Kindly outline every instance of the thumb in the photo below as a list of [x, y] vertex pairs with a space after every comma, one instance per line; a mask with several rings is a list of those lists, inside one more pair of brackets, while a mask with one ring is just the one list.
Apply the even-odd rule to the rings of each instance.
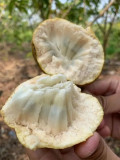
[[120, 112], [120, 94], [114, 94], [110, 96], [99, 96], [97, 97], [103, 107], [105, 114], [115, 113]]
[[97, 133], [93, 133], [95, 134], [91, 137], [85, 142], [80, 144], [75, 147], [75, 151], [79, 158], [81, 158], [83, 160], [114, 160], [112, 159], [116, 160], [120, 160], [119, 159], [112, 151], [107, 145], [100, 135]]

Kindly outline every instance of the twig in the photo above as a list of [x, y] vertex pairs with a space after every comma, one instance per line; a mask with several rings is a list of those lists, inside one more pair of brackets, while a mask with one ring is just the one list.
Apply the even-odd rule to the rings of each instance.
[[116, 10], [113, 17], [111, 22], [110, 23], [109, 29], [108, 30], [107, 35], [108, 37], [110, 33], [114, 22], [115, 20], [116, 15], [118, 11], [118, 9], [116, 9]]
[[[104, 31], [106, 35], [107, 24], [108, 14], [108, 9], [106, 12], [104, 23]], [[110, 0], [107, 2], [110, 3]]]
[[101, 25], [102, 24], [100, 24], [96, 21], [97, 24], [102, 33], [104, 34], [104, 30]]
[[84, 24], [87, 25], [87, 15], [86, 12], [87, 14], [86, 9], [86, 0], [83, 0], [84, 10]]
[[116, 15], [118, 11], [118, 10], [117, 8], [112, 19], [109, 25], [109, 27], [107, 31], [105, 32], [104, 37], [103, 45], [104, 53], [106, 51], [106, 47], [109, 39], [109, 36], [111, 32], [112, 28]]
[[85, 0], [83, 1], [84, 7], [84, 19], [86, 15], [86, 4]]
[[108, 14], [108, 9], [106, 12], [104, 23], [104, 32], [106, 33], [107, 24]]
[[48, 18], [52, 18], [52, 14], [51, 16], [52, 10], [51, 11], [53, 0], [49, 0], [49, 4], [48, 8], [49, 8]]
[[72, 8], [75, 4], [77, 1], [78, 0], [74, 0], [72, 4], [71, 5], [67, 10], [61, 17], [62, 18], [64, 18], [68, 15]]
[[115, 1], [116, 0], [112, 0], [104, 9], [100, 12], [98, 16], [96, 16], [94, 20], [90, 23], [90, 26], [92, 26], [95, 21], [99, 18], [104, 15], [104, 14], [111, 6]]

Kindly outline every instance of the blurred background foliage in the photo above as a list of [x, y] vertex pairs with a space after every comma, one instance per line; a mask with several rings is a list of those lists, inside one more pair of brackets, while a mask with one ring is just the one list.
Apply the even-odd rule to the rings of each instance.
[[59, 17], [67, 19], [70, 21], [80, 25], [83, 25], [84, 27], [91, 26], [102, 44], [107, 58], [110, 58], [116, 55], [120, 55], [120, 0], [114, 0], [114, 3], [110, 6], [108, 10], [105, 10], [104, 14], [101, 15], [104, 9], [112, 1], [108, 0], [102, 1], [104, 0], [0, 0], [0, 51], [1, 49], [1, 43], [5, 48], [9, 47], [8, 51], [12, 54], [17, 53], [27, 57], [31, 56], [31, 44], [32, 34], [36, 26], [42, 21], [49, 18]]
[[[55, 17], [59, 17], [67, 19], [70, 21], [79, 25], [83, 25], [84, 27], [91, 26], [97, 36], [101, 42], [103, 46], [105, 52], [106, 58], [105, 65], [102, 73], [101, 78], [107, 75], [120, 75], [120, 0], [0, 0], [0, 109], [5, 103], [5, 102], [16, 87], [21, 83], [42, 73], [41, 72], [33, 60], [32, 55], [31, 43], [33, 31], [40, 22], [46, 19]], [[22, 147], [15, 138], [14, 132], [9, 129], [3, 122], [3, 121], [0, 115], [0, 160], [27, 160]], [[120, 156], [120, 141], [114, 139], [108, 138], [107, 142], [115, 152], [116, 154]]]

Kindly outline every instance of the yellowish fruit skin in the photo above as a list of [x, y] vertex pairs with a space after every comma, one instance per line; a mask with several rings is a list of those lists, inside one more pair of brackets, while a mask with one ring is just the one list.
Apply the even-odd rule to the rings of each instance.
[[[19, 129], [16, 127], [16, 128], [12, 125], [8, 124], [8, 123], [5, 119], [4, 113], [2, 110], [0, 111], [3, 118], [6, 124], [10, 127], [14, 129], [15, 129], [15, 130], [17, 134], [17, 136], [19, 140], [26, 148], [30, 148], [30, 146], [27, 146], [25, 142], [24, 144], [24, 140]], [[84, 139], [84, 140], [80, 142], [78, 141], [75, 142], [65, 146], [60, 147], [58, 146], [51, 146], [53, 145], [49, 146], [45, 146], [47, 145], [41, 146], [37, 146], [36, 148], [32, 148], [30, 149], [34, 150], [38, 148], [45, 148], [43, 147], [47, 148], [62, 149], [67, 148], [79, 143], [86, 141], [86, 139]], [[46, 73], [43, 69], [41, 65], [38, 63], [37, 58], [36, 52], [35, 49], [33, 42], [32, 41], [33, 55], [33, 56], [35, 60], [41, 69]], [[101, 122], [103, 118], [104, 113], [103, 113], [100, 118], [98, 126], [96, 126], [96, 128], [93, 132], [93, 133], [89, 134], [87, 138], [91, 137], [96, 129], [97, 129], [97, 128]], [[96, 37], [93, 32], [89, 29], [89, 31], [90, 35], [94, 37], [95, 39]], [[93, 81], [89, 82], [89, 83], [93, 82], [96, 78], [97, 79], [99, 75], [101, 72], [100, 72], [93, 80]], [[55, 18], [50, 20], [55, 21], [59, 19], [60, 18]], [[102, 72], [103, 65], [101, 68], [101, 70]], [[41, 25], [45, 22], [43, 22], [39, 25]], [[80, 86], [84, 85], [86, 84], [83, 84]], [[102, 107], [101, 105], [101, 109], [102, 111]], [[48, 72], [47, 74], [49, 74]], [[79, 85], [78, 83], [77, 85]], [[33, 35], [34, 37], [34, 34]], [[104, 66], [104, 63], [103, 64]], [[98, 102], [99, 104], [99, 101]]]
[[24, 140], [24, 135], [23, 137], [21, 130], [19, 129], [21, 128], [16, 125], [16, 127], [10, 124], [5, 120], [5, 116], [3, 111], [2, 110], [0, 111], [5, 123], [10, 127], [14, 129], [15, 129], [17, 137], [21, 144], [27, 148], [32, 149], [30, 150], [35, 150], [39, 148], [48, 148], [59, 149], [63, 149], [74, 146], [74, 145], [84, 142], [90, 137], [92, 136], [94, 132], [100, 124], [103, 119], [104, 113], [101, 105], [97, 99], [98, 104], [100, 104], [102, 113], [100, 117], [99, 122], [95, 129], [90, 133], [87, 135], [87, 138], [80, 141], [79, 140], [75, 141], [73, 142], [75, 143], [70, 143], [67, 145], [62, 146], [58, 145], [59, 146], [51, 145], [45, 143], [41, 145], [39, 145], [33, 148], [32, 147], [27, 145]]
[[[44, 73], [48, 74], [49, 75], [53, 75], [55, 74], [51, 74], [47, 72], [46, 72], [39, 62], [37, 60], [37, 56], [35, 47], [33, 42], [33, 38], [32, 39], [32, 53], [35, 61], [40, 68], [43, 72]], [[91, 82], [79, 84], [74, 82], [75, 84], [79, 86], [83, 86], [89, 84], [93, 82], [97, 79], [99, 78], [99, 76], [101, 73], [104, 66], [105, 58], [103, 58], [103, 65], [101, 66], [101, 70], [100, 71], [96, 76], [95, 78], [94, 76], [94, 78]], [[54, 18], [52, 19], [48, 19], [40, 23], [39, 25], [35, 30], [33, 34], [33, 37], [34, 37], [35, 32], [37, 32], [38, 28], [38, 27], [42, 25], [48, 21], [56, 21], [62, 19], [60, 18]], [[92, 30], [91, 27], [87, 27], [86, 30], [88, 31], [89, 35], [96, 39], [98, 39]], [[69, 78], [68, 80], [70, 80]]]

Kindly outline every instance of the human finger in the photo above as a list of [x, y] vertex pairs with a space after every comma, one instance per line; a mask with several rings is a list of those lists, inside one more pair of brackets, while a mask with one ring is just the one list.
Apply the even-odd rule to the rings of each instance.
[[74, 149], [74, 147], [70, 147], [70, 148], [60, 150], [60, 152], [62, 155], [62, 160], [82, 160], [75, 154]]
[[104, 120], [104, 118], [101, 123], [97, 129], [97, 131], [103, 138], [107, 137], [111, 135], [111, 130], [110, 129], [106, 124]]
[[106, 78], [100, 80], [96, 80], [96, 81], [90, 84], [85, 86], [84, 89], [84, 91], [88, 91], [94, 95], [103, 95], [107, 96], [115, 93], [120, 93], [120, 76], [109, 76], [105, 77]]
[[105, 114], [118, 113], [120, 112], [120, 94], [112, 94], [114, 95], [106, 96], [97, 96], [97, 97], [103, 108]]
[[78, 156], [83, 160], [98, 160], [96, 159], [103, 160], [117, 160], [119, 159], [112, 151], [107, 145], [103, 139], [101, 138], [99, 134], [96, 133], [85, 142], [76, 146], [75, 151]]
[[31, 160], [61, 160], [61, 158], [60, 154], [57, 150], [49, 149], [38, 149], [35, 151], [31, 151], [33, 150], [26, 149], [26, 152], [28, 156], [30, 159]]
[[109, 127], [107, 126], [103, 126], [105, 127], [99, 130], [96, 131], [104, 138], [111, 136], [111, 131]]

